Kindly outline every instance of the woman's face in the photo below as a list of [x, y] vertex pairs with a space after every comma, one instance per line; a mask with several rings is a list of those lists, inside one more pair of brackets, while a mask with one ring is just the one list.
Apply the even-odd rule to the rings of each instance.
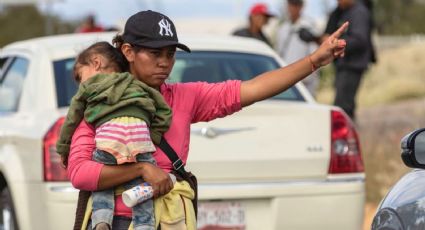
[[346, 9], [352, 6], [355, 2], [355, 0], [338, 0], [338, 4], [339, 8], [344, 9]]
[[292, 4], [288, 3], [288, 7], [289, 17], [292, 22], [296, 22], [300, 17], [301, 15], [302, 5]]
[[130, 64], [130, 72], [139, 80], [154, 88], [159, 88], [165, 81], [168, 77], [173, 67], [175, 59], [176, 46], [167, 46], [167, 47], [157, 48], [158, 49], [150, 48], [142, 48], [137, 52], [132, 49], [132, 54], [126, 56]]
[[268, 23], [269, 17], [265, 15], [261, 14], [255, 14], [251, 16], [251, 19], [252, 23], [255, 27], [260, 29]]

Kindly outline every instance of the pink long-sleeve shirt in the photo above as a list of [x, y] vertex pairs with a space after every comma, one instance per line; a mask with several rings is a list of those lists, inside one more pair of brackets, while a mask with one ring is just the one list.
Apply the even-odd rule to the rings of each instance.
[[[202, 82], [190, 83], [163, 84], [160, 89], [161, 93], [168, 104], [172, 109], [173, 113], [171, 126], [164, 136], [185, 164], [188, 156], [190, 137], [190, 125], [197, 122], [208, 121], [231, 114], [241, 109], [240, 90], [241, 81], [234, 80], [220, 83], [210, 84]], [[68, 163], [68, 177], [75, 188], [83, 190], [92, 191], [97, 190], [98, 182], [103, 165], [92, 160], [92, 153], [95, 147], [94, 137], [95, 133], [94, 127], [84, 121], [80, 123], [73, 135]], [[163, 153], [161, 149], [157, 148], [157, 152], [153, 153], [159, 167], [168, 172], [172, 170], [172, 165], [167, 156]], [[122, 203], [121, 197], [117, 197], [115, 205], [115, 215], [131, 216], [131, 210]]]

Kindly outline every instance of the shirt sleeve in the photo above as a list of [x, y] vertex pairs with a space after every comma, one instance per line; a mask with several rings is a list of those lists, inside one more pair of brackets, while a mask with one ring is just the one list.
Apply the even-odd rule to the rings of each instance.
[[84, 121], [82, 121], [76, 129], [72, 138], [70, 150], [70, 154], [68, 160], [68, 166], [67, 171], [68, 177], [74, 187], [81, 190], [94, 191], [97, 189], [98, 182], [103, 164], [98, 163], [92, 160], [92, 153], [95, 148], [95, 143], [94, 139], [95, 133], [94, 127], [93, 127]]
[[192, 123], [203, 121], [209, 121], [218, 118], [226, 116], [238, 111], [242, 109], [241, 104], [240, 93], [241, 81], [237, 80], [230, 80], [225, 82], [215, 83], [207, 83], [203, 82], [191, 83], [194, 90], [188, 90], [187, 92], [194, 93], [193, 97], [195, 98], [193, 106], [193, 112]]

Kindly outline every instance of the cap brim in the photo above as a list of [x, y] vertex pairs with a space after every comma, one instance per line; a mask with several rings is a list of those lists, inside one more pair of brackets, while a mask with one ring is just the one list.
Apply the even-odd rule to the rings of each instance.
[[168, 46], [175, 46], [178, 48], [190, 53], [192, 51], [187, 46], [181, 43], [174, 41], [168, 41], [162, 40], [164, 41], [159, 40], [157, 41], [143, 42], [139, 44], [135, 44], [138, 45], [150, 48], [160, 48]]

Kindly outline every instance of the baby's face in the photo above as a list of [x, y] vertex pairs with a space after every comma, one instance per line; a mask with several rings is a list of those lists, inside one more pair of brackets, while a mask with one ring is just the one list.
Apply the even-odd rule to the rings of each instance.
[[91, 77], [101, 72], [98, 70], [96, 70], [95, 66], [92, 64], [85, 65], [79, 64], [77, 64], [75, 70], [78, 77], [80, 81], [80, 83], [82, 83], [89, 79]]
[[89, 64], [84, 64], [78, 63], [75, 65], [75, 69], [74, 69], [77, 81], [81, 83], [98, 74], [107, 74], [115, 72], [119, 72], [116, 69], [116, 65], [114, 65], [105, 59], [102, 55], [96, 55], [92, 57], [92, 59], [87, 63]]

